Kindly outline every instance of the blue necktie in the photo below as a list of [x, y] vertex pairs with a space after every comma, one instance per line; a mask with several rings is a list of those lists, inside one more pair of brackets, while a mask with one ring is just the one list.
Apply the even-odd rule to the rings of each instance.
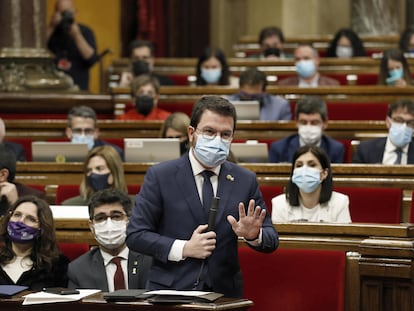
[[397, 148], [395, 151], [397, 155], [396, 162], [395, 160], [394, 164], [401, 164], [402, 154], [403, 150], [402, 152], [402, 148]]
[[210, 177], [214, 175], [214, 172], [206, 170], [204, 170], [201, 174], [203, 177], [202, 195], [203, 207], [204, 211], [208, 213], [209, 210], [211, 205], [212, 199], [214, 195], [212, 184], [210, 178]]

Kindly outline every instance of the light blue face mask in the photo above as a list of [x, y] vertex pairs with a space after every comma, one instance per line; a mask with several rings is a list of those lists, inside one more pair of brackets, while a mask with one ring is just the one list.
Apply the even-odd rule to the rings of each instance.
[[389, 130], [389, 137], [391, 141], [395, 146], [399, 147], [403, 147], [410, 143], [412, 139], [413, 131], [413, 129], [404, 124], [394, 122], [393, 121]]
[[226, 159], [229, 153], [230, 142], [223, 142], [220, 136], [218, 135], [213, 139], [206, 139], [201, 135], [197, 135], [197, 142], [194, 148], [195, 155], [200, 162], [205, 166], [209, 168], [215, 167], [223, 163]]
[[389, 76], [390, 77], [386, 78], [386, 83], [389, 85], [393, 85], [395, 81], [399, 80], [403, 78], [403, 68], [398, 68], [389, 71]]
[[315, 72], [315, 65], [313, 60], [301, 60], [296, 62], [296, 70], [299, 76], [303, 78], [308, 78], [312, 76]]
[[72, 137], [71, 142], [74, 143], [82, 143], [87, 144], [89, 150], [93, 148], [95, 141], [94, 137], [93, 135], [89, 135], [73, 134]]
[[213, 84], [218, 83], [219, 80], [221, 76], [222, 72], [221, 68], [219, 68], [207, 69], [201, 68], [201, 77], [209, 84]]
[[306, 166], [301, 166], [303, 167], [296, 168], [294, 169], [292, 178], [292, 182], [297, 185], [299, 189], [306, 193], [310, 193], [315, 191], [317, 189], [321, 182], [320, 177], [320, 173], [321, 173], [319, 169]]

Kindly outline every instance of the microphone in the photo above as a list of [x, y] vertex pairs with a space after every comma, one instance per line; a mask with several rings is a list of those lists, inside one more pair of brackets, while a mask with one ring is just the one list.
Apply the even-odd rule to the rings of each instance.
[[213, 197], [211, 206], [209, 210], [208, 221], [208, 227], [207, 231], [214, 231], [215, 229], [216, 218], [220, 197]]

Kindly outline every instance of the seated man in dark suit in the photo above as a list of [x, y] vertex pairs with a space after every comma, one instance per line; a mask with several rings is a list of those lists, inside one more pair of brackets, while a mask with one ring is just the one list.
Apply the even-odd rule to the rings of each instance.
[[0, 217], [5, 214], [9, 207], [16, 202], [19, 197], [26, 195], [33, 195], [38, 197], [42, 199], [46, 199], [45, 193], [36, 189], [21, 184], [14, 181], [16, 172], [16, 158], [15, 154], [12, 150], [1, 144], [0, 145]]
[[99, 191], [92, 196], [89, 202], [89, 215], [90, 217], [89, 226], [99, 246], [82, 255], [70, 263], [68, 269], [68, 277], [69, 281], [68, 286], [71, 288], [90, 288], [99, 289], [105, 292], [121, 289], [140, 289], [145, 288], [147, 277], [147, 273], [152, 263], [152, 258], [129, 250], [125, 243], [126, 233], [126, 227], [128, 223], [132, 207], [132, 203], [127, 194], [119, 190], [113, 188]]
[[25, 152], [23, 145], [5, 140], [6, 130], [4, 121], [0, 117], [0, 144], [2, 144], [14, 152], [16, 156], [16, 160], [19, 161], [26, 161]]
[[298, 134], [294, 134], [278, 141], [273, 142], [270, 147], [269, 154], [269, 158], [270, 162], [278, 163], [279, 162], [287, 162], [291, 163], [293, 159], [293, 155], [300, 146], [309, 145], [317, 145], [326, 151], [332, 163], [344, 163], [344, 145], [322, 133], [327, 127], [328, 123], [327, 110], [326, 104], [323, 99], [317, 96], [308, 96], [299, 100], [296, 105], [295, 112], [296, 123], [298, 130]]
[[68, 124], [65, 132], [67, 137], [71, 142], [76, 143], [86, 143], [89, 150], [99, 146], [108, 145], [112, 146], [119, 154], [122, 160], [124, 160], [124, 151], [118, 146], [99, 139], [99, 130], [97, 127], [97, 119], [96, 112], [91, 108], [87, 106], [76, 106], [71, 109], [68, 114]]
[[390, 165], [395, 164], [414, 164], [414, 145], [412, 141], [412, 138], [414, 130], [414, 101], [407, 99], [400, 99], [389, 105], [386, 121], [386, 125], [389, 130], [388, 136], [386, 137], [362, 141], [358, 147], [352, 161], [354, 163], [361, 163], [384, 164]]
[[295, 49], [294, 53], [296, 69], [297, 75], [285, 78], [277, 82], [277, 85], [290, 86], [306, 87], [329, 86], [335, 86], [340, 85], [338, 81], [332, 78], [325, 76], [321, 75], [318, 70], [319, 65], [320, 61], [319, 55], [317, 50], [308, 44], [301, 44]]

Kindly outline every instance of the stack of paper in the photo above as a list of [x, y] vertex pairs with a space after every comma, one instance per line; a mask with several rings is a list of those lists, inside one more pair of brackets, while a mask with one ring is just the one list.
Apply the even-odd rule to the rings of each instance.
[[87, 296], [92, 295], [101, 291], [96, 289], [78, 289], [79, 294], [67, 295], [62, 295], [49, 293], [42, 291], [30, 294], [23, 296], [25, 298], [22, 305], [41, 304], [47, 303], [68, 302], [77, 301]]

